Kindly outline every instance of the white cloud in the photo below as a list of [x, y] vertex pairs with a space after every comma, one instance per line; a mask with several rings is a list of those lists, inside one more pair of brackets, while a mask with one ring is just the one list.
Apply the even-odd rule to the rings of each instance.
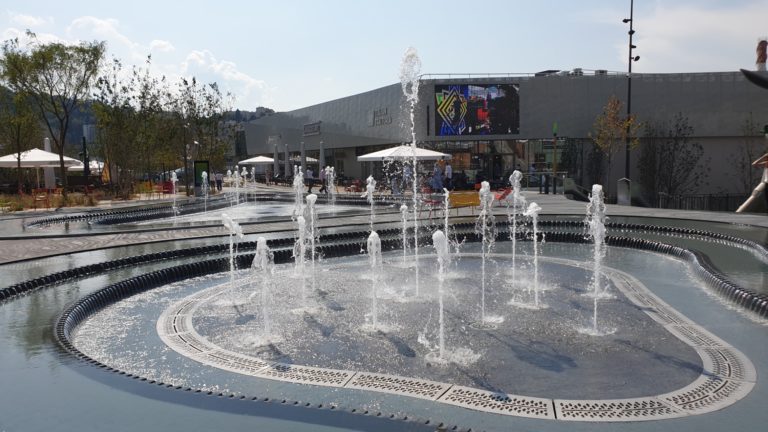
[[40, 17], [10, 12], [8, 12], [11, 23], [21, 26], [25, 28], [30, 28], [40, 27], [48, 24], [52, 24], [54, 20], [52, 17]]
[[[636, 33], [634, 41], [638, 48], [632, 55], [640, 55], [641, 59], [635, 66], [636, 70], [642, 72], [672, 72], [727, 71], [754, 67], [757, 38], [766, 34], [765, 18], [768, 14], [768, 3], [762, 2], [745, 5], [728, 5], [716, 8], [705, 9], [697, 5], [667, 5], [659, 2], [650, 16], [635, 16], [635, 25]], [[626, 44], [617, 47], [622, 62], [626, 64], [628, 55]]]
[[247, 109], [252, 109], [259, 105], [266, 106], [274, 102], [272, 96], [274, 89], [267, 85], [265, 81], [257, 79], [238, 69], [236, 63], [224, 60], [220, 61], [209, 50], [196, 50], [189, 53], [181, 65], [181, 74], [195, 75], [199, 81], [216, 81], [223, 92], [229, 91], [235, 95], [237, 106]]
[[171, 52], [175, 50], [175, 48], [171, 42], [163, 40], [152, 40], [149, 45], [150, 51], [163, 52]]

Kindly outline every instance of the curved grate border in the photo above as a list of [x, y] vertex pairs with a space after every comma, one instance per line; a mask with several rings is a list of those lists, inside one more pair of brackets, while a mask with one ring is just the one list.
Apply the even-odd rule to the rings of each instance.
[[[755, 368], [747, 357], [721, 339], [689, 320], [651, 292], [636, 278], [619, 270], [606, 268], [603, 272], [613, 280], [616, 287], [651, 317], [659, 316], [657, 311], [662, 310], [666, 319], [659, 321], [671, 334], [695, 349], [702, 359], [703, 367], [702, 375], [690, 385], [672, 392], [650, 397], [607, 400], [570, 400], [541, 398], [503, 393], [407, 377], [266, 362], [260, 359], [224, 350], [201, 337], [193, 330], [192, 317], [200, 304], [218, 294], [224, 288], [217, 286], [183, 299], [166, 308], [157, 321], [156, 327], [161, 340], [177, 352], [203, 364], [250, 376], [299, 383], [368, 390], [422, 398], [475, 410], [505, 415], [534, 418], [600, 422], [661, 420], [714, 411], [731, 405], [748, 394], [754, 386], [757, 377]], [[236, 362], [223, 363], [210, 361], [211, 351], [225, 352], [233, 358], [247, 358], [264, 366], [256, 369], [240, 367]], [[587, 269], [586, 263], [557, 258], [545, 258], [544, 260]], [[190, 329], [186, 334], [168, 333], [169, 329]], [[185, 322], [181, 325], [174, 324], [181, 320]]]

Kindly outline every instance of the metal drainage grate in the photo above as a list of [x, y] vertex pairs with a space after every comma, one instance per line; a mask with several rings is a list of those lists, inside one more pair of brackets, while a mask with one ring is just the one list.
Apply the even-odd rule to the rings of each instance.
[[343, 387], [352, 377], [355, 372], [340, 370], [317, 368], [277, 363], [261, 371], [257, 376], [298, 383], [313, 384], [337, 387]]
[[427, 399], [435, 400], [451, 387], [449, 384], [425, 380], [380, 374], [362, 372], [357, 374], [345, 387], [367, 390], [373, 390], [388, 393], [405, 395]]
[[511, 395], [459, 386], [454, 386], [437, 400], [446, 403], [482, 411], [532, 418], [555, 419], [555, 416], [551, 399]]
[[640, 399], [596, 400], [555, 400], [555, 406], [558, 419], [574, 421], [622, 421], [654, 420], [679, 417], [680, 413], [668, 405], [653, 398]]
[[[234, 372], [258, 377], [298, 383], [369, 390], [417, 397], [472, 409], [506, 415], [574, 421], [632, 421], [665, 419], [715, 411], [735, 403], [751, 391], [757, 378], [753, 364], [742, 353], [680, 314], [651, 292], [632, 276], [614, 269], [604, 269], [606, 276], [612, 278], [617, 289], [676, 337], [696, 349], [703, 361], [704, 374], [688, 386], [666, 394], [642, 398], [611, 400], [557, 400], [513, 395], [412, 378], [364, 372], [357, 372], [269, 362], [220, 348], [197, 333], [193, 327], [192, 316], [202, 302], [229, 288], [228, 284], [199, 292], [176, 303], [163, 312], [157, 322], [157, 331], [163, 342], [181, 354], [211, 366]], [[584, 264], [561, 259], [552, 260], [580, 267]]]
[[752, 382], [728, 380], [717, 377], [700, 376], [694, 383], [680, 390], [659, 397], [688, 414], [701, 414], [718, 410], [730, 405], [747, 395], [754, 386]]

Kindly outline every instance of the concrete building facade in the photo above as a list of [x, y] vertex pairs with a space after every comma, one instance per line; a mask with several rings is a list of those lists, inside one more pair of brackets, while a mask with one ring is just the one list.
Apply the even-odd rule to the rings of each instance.
[[[425, 76], [420, 85], [419, 101], [414, 113], [416, 138], [420, 146], [452, 153], [454, 172], [463, 171], [472, 182], [475, 178], [502, 181], [514, 169], [539, 173], [552, 170], [557, 159], [558, 169], [586, 187], [591, 182], [588, 161], [595, 121], [612, 95], [626, 104], [628, 80], [626, 74], [586, 73], [579, 71], [506, 77], [495, 76], [446, 78]], [[742, 161], [766, 147], [761, 128], [768, 123], [768, 92], [748, 82], [740, 72], [632, 75], [632, 112], [641, 123], [669, 126], [675, 116], [684, 118], [692, 129], [688, 141], [700, 144], [704, 153], [699, 165], [707, 179], [688, 192], [705, 193], [739, 193], [750, 183], [742, 178], [751, 174]], [[410, 115], [399, 83], [364, 93], [262, 118], [245, 125], [247, 156], [263, 155], [277, 157], [279, 170], [284, 172], [286, 148], [290, 164], [307, 158], [319, 160], [318, 165], [331, 164], [346, 177], [363, 178], [371, 173], [380, 174], [380, 165], [356, 162], [356, 156], [411, 141]], [[609, 185], [624, 175], [624, 154], [622, 150], [614, 154], [607, 180]], [[630, 178], [637, 184], [639, 148], [630, 153]]]

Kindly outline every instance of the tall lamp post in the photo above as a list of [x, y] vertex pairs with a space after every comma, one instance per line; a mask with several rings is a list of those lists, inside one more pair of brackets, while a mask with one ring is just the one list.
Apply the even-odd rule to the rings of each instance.
[[[633, 56], [633, 49], [637, 47], [633, 43], [633, 36], [635, 32], [633, 28], [633, 0], [630, 1], [630, 18], [622, 19], [623, 23], [629, 23], [630, 27], [628, 32], [629, 38], [628, 76], [627, 74], [628, 82], [627, 109], [627, 119], [629, 120], [631, 113], [631, 89], [632, 67], [633, 62], [639, 61], [640, 56]], [[627, 126], [625, 142], [625, 178], [630, 180], [630, 125], [628, 122]]]

